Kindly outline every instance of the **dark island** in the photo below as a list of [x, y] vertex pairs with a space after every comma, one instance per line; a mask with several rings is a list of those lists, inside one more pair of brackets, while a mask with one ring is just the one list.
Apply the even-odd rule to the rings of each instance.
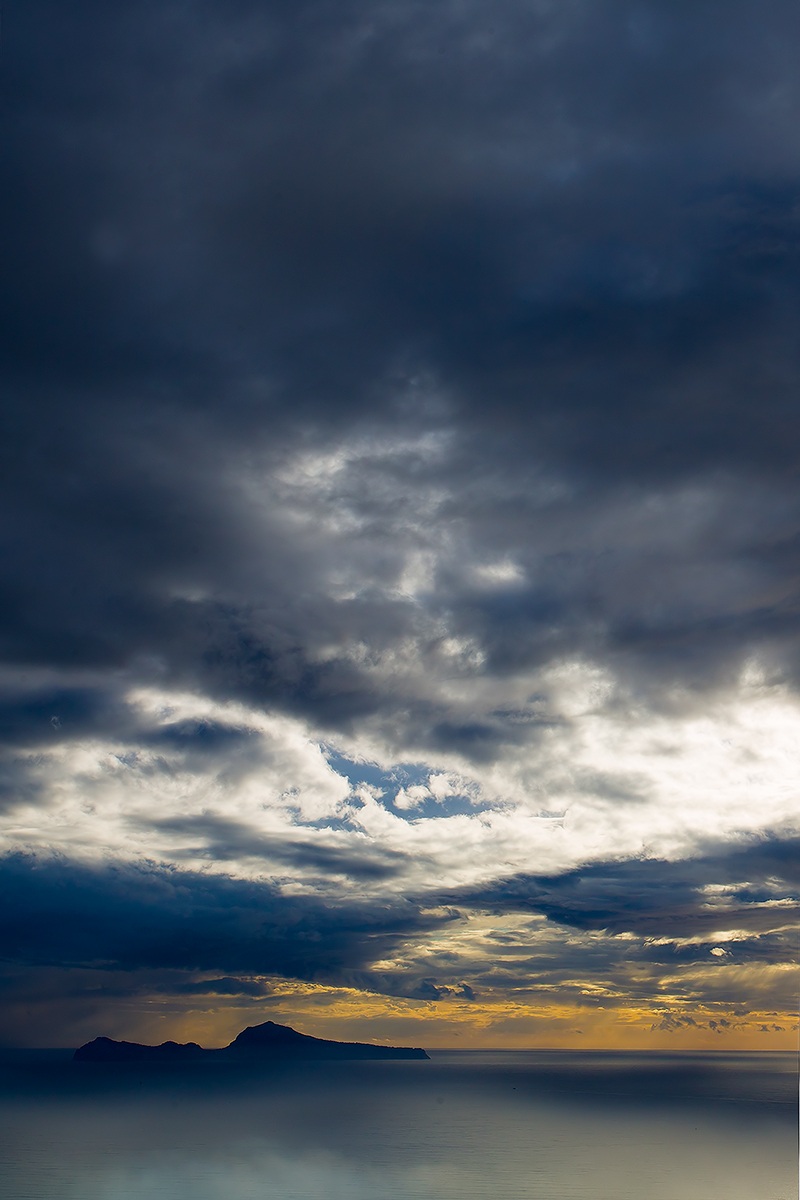
[[361, 1043], [347, 1043], [318, 1038], [300, 1033], [290, 1027], [268, 1021], [259, 1025], [246, 1028], [226, 1047], [219, 1049], [205, 1049], [194, 1043], [183, 1044], [169, 1041], [153, 1046], [98, 1037], [76, 1049], [73, 1061], [97, 1063], [146, 1063], [179, 1065], [197, 1062], [222, 1061], [244, 1064], [299, 1061], [394, 1060], [429, 1059], [427, 1053], [422, 1048], [392, 1047]]

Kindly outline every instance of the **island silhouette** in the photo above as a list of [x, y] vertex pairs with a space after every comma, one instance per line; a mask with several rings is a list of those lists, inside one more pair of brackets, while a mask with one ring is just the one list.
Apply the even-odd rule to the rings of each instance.
[[217, 1049], [206, 1049], [194, 1042], [182, 1043], [167, 1041], [158, 1045], [149, 1045], [98, 1037], [76, 1049], [73, 1056], [74, 1061], [97, 1063], [147, 1063], [184, 1064], [201, 1061], [226, 1061], [238, 1063], [265, 1063], [269, 1062], [410, 1059], [429, 1059], [427, 1052], [420, 1048], [383, 1046], [365, 1043], [333, 1041], [302, 1034], [291, 1027], [268, 1021], [261, 1024], [245, 1028], [228, 1046]]

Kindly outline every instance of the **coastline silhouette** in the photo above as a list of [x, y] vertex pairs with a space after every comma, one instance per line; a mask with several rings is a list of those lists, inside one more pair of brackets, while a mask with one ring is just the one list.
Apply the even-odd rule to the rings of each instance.
[[194, 1042], [182, 1043], [167, 1041], [159, 1045], [149, 1045], [98, 1037], [75, 1050], [73, 1060], [79, 1062], [104, 1063], [160, 1063], [181, 1064], [200, 1061], [260, 1062], [281, 1061], [341, 1061], [346, 1060], [429, 1059], [428, 1053], [422, 1048], [384, 1046], [365, 1043], [333, 1041], [302, 1034], [291, 1027], [268, 1021], [259, 1025], [245, 1028], [228, 1046], [217, 1049], [207, 1049]]

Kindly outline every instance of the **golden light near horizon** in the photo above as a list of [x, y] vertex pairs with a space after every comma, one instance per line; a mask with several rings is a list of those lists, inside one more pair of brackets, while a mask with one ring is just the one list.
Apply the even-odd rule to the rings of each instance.
[[86, 1040], [97, 1034], [154, 1045], [166, 1040], [193, 1041], [209, 1048], [226, 1045], [244, 1028], [270, 1019], [310, 1035], [337, 1041], [365, 1041], [377, 1044], [421, 1046], [429, 1050], [521, 1050], [720, 1051], [794, 1051], [798, 1037], [797, 1015], [790, 1009], [751, 1008], [745, 1012], [720, 1004], [707, 1004], [664, 992], [655, 1007], [628, 1004], [619, 996], [609, 996], [586, 980], [582, 1002], [566, 1002], [543, 993], [511, 999], [503, 992], [468, 1001], [444, 998], [436, 1001], [386, 996], [347, 987], [294, 983], [279, 979], [259, 979], [269, 992], [269, 1002], [220, 996], [200, 1006], [180, 995], [170, 996], [163, 991], [93, 1013], [81, 1036]]

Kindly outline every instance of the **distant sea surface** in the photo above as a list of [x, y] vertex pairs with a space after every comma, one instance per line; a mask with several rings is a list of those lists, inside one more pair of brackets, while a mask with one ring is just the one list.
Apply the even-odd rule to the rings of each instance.
[[668, 1054], [532, 1052], [431, 1052], [431, 1061], [285, 1066], [255, 1070], [228, 1065], [181, 1068], [73, 1064], [63, 1052], [0, 1053], [0, 1195], [7, 1200], [795, 1200], [797, 1194], [797, 1059], [783, 1054]]

